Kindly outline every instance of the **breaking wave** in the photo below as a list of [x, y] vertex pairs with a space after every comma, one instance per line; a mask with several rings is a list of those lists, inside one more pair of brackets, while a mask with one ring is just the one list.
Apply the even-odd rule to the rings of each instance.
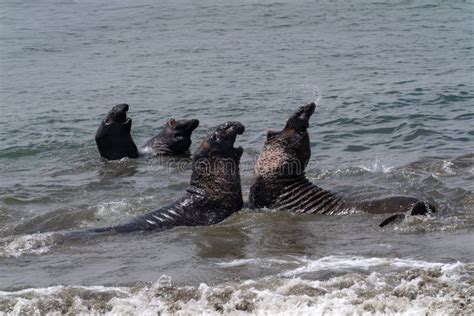
[[[278, 275], [265, 277], [255, 280], [231, 281], [215, 285], [203, 283], [196, 286], [174, 285], [170, 277], [164, 276], [154, 283], [129, 286], [56, 286], [45, 288], [0, 292], [0, 311], [9, 314], [90, 314], [191, 315], [201, 314], [210, 315], [322, 315], [376, 314], [403, 315], [428, 314], [434, 315], [455, 314], [472, 314], [474, 310], [472, 299], [474, 281], [473, 277], [474, 263], [437, 263], [408, 259], [369, 258], [361, 257], [330, 256], [314, 260], [305, 258], [293, 258], [290, 263], [299, 262], [301, 267]], [[270, 263], [260, 258], [219, 263], [223, 267], [263, 265]], [[318, 277], [314, 272], [332, 273]]]

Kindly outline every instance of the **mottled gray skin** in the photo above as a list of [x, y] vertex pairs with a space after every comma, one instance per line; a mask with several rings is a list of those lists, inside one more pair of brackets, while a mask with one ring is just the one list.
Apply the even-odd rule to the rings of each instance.
[[127, 118], [126, 112], [130, 109], [127, 104], [120, 104], [113, 107], [109, 112], [104, 120], [100, 124], [95, 136], [95, 139], [100, 155], [105, 158], [111, 160], [117, 160], [125, 157], [136, 158], [139, 156], [138, 150], [132, 138], [130, 133], [132, 122], [131, 118]]
[[163, 155], [167, 156], [172, 155], [190, 155], [189, 149], [191, 145], [191, 134], [198, 126], [200, 122], [196, 119], [184, 119], [176, 120], [171, 118], [166, 124], [162, 131], [159, 134], [147, 141], [144, 147], [150, 149], [154, 155]]
[[65, 233], [66, 236], [73, 237], [87, 236], [106, 233], [122, 233], [138, 231], [162, 231], [177, 226], [187, 226], [210, 225], [218, 223], [242, 208], [243, 204], [239, 166], [243, 148], [233, 148], [237, 135], [243, 133], [245, 129], [240, 122], [228, 122], [217, 127], [215, 131], [204, 139], [200, 146], [193, 155], [192, 168], [192, 174], [190, 184], [183, 196], [179, 199], [167, 205], [134, 218], [124, 224]]
[[372, 200], [350, 200], [319, 187], [308, 180], [305, 175], [305, 168], [311, 156], [310, 142], [307, 130], [309, 126], [309, 120], [315, 109], [315, 103], [309, 103], [298, 108], [288, 120], [282, 131], [268, 131], [267, 138], [262, 151], [257, 160], [255, 168], [255, 177], [250, 192], [250, 202], [257, 208], [267, 207], [273, 209], [306, 213], [326, 214], [331, 215], [364, 212], [375, 214], [398, 213], [383, 222], [381, 227], [405, 216], [405, 212], [413, 215], [426, 214], [430, 209], [434, 212], [434, 207], [416, 198], [401, 196], [393, 196]]

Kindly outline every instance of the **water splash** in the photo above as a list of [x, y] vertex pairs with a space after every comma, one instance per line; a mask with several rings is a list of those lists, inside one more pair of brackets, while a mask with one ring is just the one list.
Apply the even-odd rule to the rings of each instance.
[[363, 170], [375, 173], [388, 173], [392, 171], [394, 167], [387, 166], [383, 164], [377, 155], [374, 161], [371, 165], [367, 166], [362, 165], [362, 166], [359, 167], [363, 169]]
[[119, 201], [114, 201], [108, 202], [98, 205], [98, 209], [97, 214], [101, 219], [108, 219], [113, 216], [123, 216], [130, 208], [130, 203], [129, 203], [124, 199], [123, 199]]
[[311, 102], [316, 103], [314, 104], [319, 105], [322, 98], [322, 92], [318, 85], [310, 83], [304, 83], [299, 85], [298, 85], [289, 91], [286, 95], [287, 100], [294, 106], [294, 102], [297, 101], [301, 103], [301, 104]]
[[0, 250], [0, 257], [19, 257], [25, 255], [41, 255], [49, 252], [52, 246], [56, 245], [57, 239], [57, 233], [37, 233], [39, 234], [34, 234], [17, 237], [11, 237], [5, 238], [1, 241], [3, 244]]

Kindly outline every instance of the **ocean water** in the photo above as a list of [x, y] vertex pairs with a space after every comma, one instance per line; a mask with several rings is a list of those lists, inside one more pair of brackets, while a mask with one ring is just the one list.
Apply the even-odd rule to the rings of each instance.
[[[0, 314], [169, 314], [346, 315], [373, 314], [473, 315], [474, 261], [474, 7], [472, 1], [277, 1], [273, 0], [129, 1], [68, 0], [0, 1]], [[244, 209], [217, 226], [176, 228], [166, 232], [99, 237], [82, 240], [65, 239], [52, 232], [117, 223], [176, 199], [188, 185], [190, 170], [185, 166], [148, 157], [112, 162], [100, 160], [93, 137], [100, 121], [115, 103], [129, 103], [133, 136], [138, 146], [157, 133], [168, 118], [197, 118], [202, 122], [193, 135], [192, 151], [209, 131], [226, 120], [240, 120], [247, 130], [236, 142], [245, 149], [241, 172], [244, 200], [248, 200], [253, 164], [263, 144], [267, 128], [280, 128], [295, 108], [307, 100], [318, 103], [310, 128], [312, 155], [307, 177], [320, 186], [349, 196], [411, 195], [429, 200], [440, 208], [435, 217], [415, 217], [381, 230], [378, 225], [384, 216], [317, 216]]]

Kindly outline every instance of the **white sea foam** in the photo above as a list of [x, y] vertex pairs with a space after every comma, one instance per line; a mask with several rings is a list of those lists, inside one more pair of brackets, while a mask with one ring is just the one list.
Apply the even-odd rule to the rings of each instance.
[[218, 266], [227, 268], [234, 267], [251, 265], [265, 268], [266, 267], [270, 267], [274, 265], [281, 265], [294, 264], [299, 262], [297, 261], [291, 261], [276, 259], [267, 258], [265, 259], [260, 259], [256, 258], [258, 259], [239, 259], [233, 260], [229, 262], [225, 262], [217, 263]]
[[125, 199], [121, 199], [123, 200], [103, 203], [97, 206], [98, 208], [97, 214], [100, 218], [107, 219], [111, 217], [112, 216], [122, 215], [128, 210], [130, 206], [129, 203], [127, 203]]
[[[271, 276], [256, 280], [249, 280], [234, 282], [227, 282], [213, 286], [203, 283], [198, 286], [174, 286], [170, 277], [164, 275], [156, 282], [147, 286], [139, 285], [132, 287], [76, 286], [57, 286], [40, 289], [27, 289], [14, 292], [0, 291], [0, 311], [8, 314], [17, 315], [26, 313], [37, 314], [51, 314], [70, 313], [74, 314], [141, 315], [276, 315], [411, 315], [427, 314], [434, 315], [459, 314], [471, 315], [474, 311], [472, 299], [472, 275], [473, 263], [444, 263], [428, 262], [410, 259], [401, 259], [331, 256], [314, 260], [303, 258], [297, 260], [312, 271], [316, 266], [330, 270], [335, 269], [385, 265], [396, 269], [384, 273], [376, 272], [361, 273], [351, 272], [317, 280], [310, 280], [295, 276], [296, 273], [288, 273], [293, 277]], [[242, 261], [241, 264], [256, 264], [252, 261]]]
[[154, 153], [153, 149], [149, 146], [144, 146], [146, 147], [139, 148], [139, 153], [143, 155], [150, 155], [154, 154]]
[[446, 217], [441, 217], [432, 215], [434, 216], [409, 216], [401, 222], [395, 225], [391, 229], [396, 231], [407, 232], [418, 232], [447, 231], [459, 230], [460, 229], [474, 227], [474, 223], [471, 217], [465, 215], [461, 215]]
[[438, 269], [444, 268], [447, 271], [459, 266], [460, 262], [451, 264], [437, 263], [432, 263], [418, 260], [410, 259], [384, 258], [370, 258], [355, 256], [329, 256], [318, 259], [299, 259], [302, 261], [303, 265], [293, 270], [282, 273], [281, 275], [287, 277], [297, 276], [306, 273], [325, 271], [349, 270], [353, 269], [364, 270], [369, 270], [370, 268], [386, 266], [389, 267], [394, 268]]
[[454, 175], [457, 173], [451, 168], [454, 166], [453, 162], [452, 162], [448, 160], [443, 160], [443, 162], [442, 171], [447, 175]]
[[117, 201], [104, 202], [96, 206], [97, 208], [97, 216], [101, 219], [106, 220], [110, 220], [110, 218], [115, 218], [127, 217], [134, 214], [137, 209], [142, 209], [149, 201], [154, 199], [154, 196], [147, 196], [143, 197], [140, 197], [132, 200], [128, 199], [124, 199]]
[[31, 255], [41, 255], [47, 253], [50, 249], [55, 243], [57, 234], [55, 233], [40, 233], [36, 234], [26, 235], [15, 237], [9, 237], [5, 238], [1, 241], [2, 245], [0, 249], [0, 257], [18, 257], [26, 254]]

